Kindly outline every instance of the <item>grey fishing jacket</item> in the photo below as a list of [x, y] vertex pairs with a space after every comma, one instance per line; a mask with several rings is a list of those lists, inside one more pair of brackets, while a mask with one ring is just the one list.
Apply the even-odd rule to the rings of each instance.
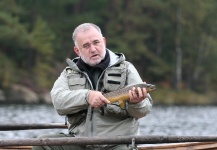
[[[69, 67], [66, 67], [56, 81], [51, 91], [51, 95], [53, 104], [59, 115], [67, 115], [69, 123], [69, 132], [75, 136], [83, 136], [87, 137], [98, 136], [114, 136], [137, 135], [139, 132], [139, 119], [147, 115], [151, 111], [152, 105], [152, 100], [150, 96], [139, 103], [135, 104], [131, 104], [126, 101], [124, 108], [120, 107], [118, 102], [116, 103], [108, 104], [101, 108], [92, 108], [87, 102], [89, 90], [93, 90], [92, 85], [87, 73], [83, 72], [77, 67], [76, 62], [79, 58], [74, 58], [76, 59], [66, 61], [69, 65]], [[137, 71], [133, 65], [125, 60], [125, 58], [123, 54], [114, 53], [107, 49], [109, 52], [110, 57], [110, 61], [109, 65], [103, 72], [99, 78], [96, 87], [98, 91], [109, 91], [116, 90], [125, 86], [133, 84], [141, 83], [143, 82]], [[115, 85], [109, 83], [110, 80], [116, 80], [121, 84]], [[118, 73], [122, 75], [118, 77], [115, 76], [111, 77], [111, 74], [115, 75]]]

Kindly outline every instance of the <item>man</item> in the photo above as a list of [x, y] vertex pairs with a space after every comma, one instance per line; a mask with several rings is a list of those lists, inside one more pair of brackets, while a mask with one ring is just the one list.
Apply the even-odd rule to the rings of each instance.
[[[50, 135], [42, 136], [43, 137], [93, 137], [118, 136], [139, 135], [139, 124], [138, 119], [147, 115], [151, 111], [152, 103], [151, 97], [147, 93], [145, 88], [138, 88], [137, 93], [135, 88], [129, 91], [129, 100], [124, 105], [124, 107], [120, 107], [119, 102], [111, 103], [105, 98], [102, 93], [113, 91], [124, 87], [128, 85], [135, 84], [143, 82], [137, 71], [133, 65], [125, 60], [125, 58], [123, 54], [114, 53], [106, 48], [106, 40], [103, 36], [100, 29], [97, 25], [90, 23], [85, 23], [78, 26], [73, 32], [74, 50], [79, 57], [72, 60], [67, 60], [68, 65], [64, 70], [56, 81], [51, 91], [52, 101], [55, 108], [60, 115], [65, 115], [68, 117], [69, 127], [69, 134]], [[124, 150], [128, 149], [128, 145], [93, 145], [79, 146], [72, 145], [68, 146], [57, 146], [33, 147], [33, 149], [103, 149]]]

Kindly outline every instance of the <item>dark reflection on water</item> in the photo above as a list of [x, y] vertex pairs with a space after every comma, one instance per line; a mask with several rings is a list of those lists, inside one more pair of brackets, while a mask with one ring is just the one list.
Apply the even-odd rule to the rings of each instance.
[[[149, 115], [144, 118], [140, 119], [141, 130], [141, 135], [196, 135], [217, 135], [217, 115], [216, 117], [217, 107], [215, 106], [158, 106], [154, 106], [152, 111]], [[0, 123], [64, 123], [64, 116], [59, 116], [52, 106], [46, 105], [0, 105]], [[67, 133], [67, 129], [44, 129], [42, 130], [33, 130], [11, 131], [0, 131], [0, 138], [30, 138], [35, 137], [41, 134], [62, 132]]]

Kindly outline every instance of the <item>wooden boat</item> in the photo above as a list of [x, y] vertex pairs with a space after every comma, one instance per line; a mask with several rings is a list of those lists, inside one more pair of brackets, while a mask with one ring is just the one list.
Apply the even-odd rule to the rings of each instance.
[[[74, 144], [88, 145], [95, 144], [130, 144], [134, 145], [135, 143], [140, 145], [138, 145], [139, 150], [217, 150], [217, 136], [119, 136], [117, 137], [106, 137], [80, 138], [53, 138], [39, 139], [35, 138], [27, 139], [0, 139], [0, 150], [30, 150], [33, 145], [53, 145], [57, 144], [61, 145], [61, 144], [65, 145]], [[22, 130], [37, 129], [41, 129], [62, 128], [67, 128], [66, 124], [30, 124], [10, 125], [0, 125], [0, 131]]]
[[[163, 144], [159, 144], [145, 145], [141, 145], [137, 148], [139, 148], [139, 150], [216, 150], [217, 148], [217, 142], [191, 142], [187, 143], [179, 143]], [[32, 146], [2, 146], [4, 147], [0, 147], [0, 150], [31, 150], [32, 148]]]
[[[37, 138], [29, 139], [12, 139], [6, 140], [0, 139], [0, 150], [30, 150], [32, 149], [32, 145], [59, 145], [64, 144], [62, 145], [77, 144], [85, 145], [88, 144], [103, 144], [107, 143], [112, 144], [130, 144], [130, 142], [133, 146], [135, 144], [131, 143], [131, 139], [134, 139], [135, 142], [139, 144], [138, 147], [139, 150], [217, 150], [217, 137], [213, 137], [207, 136], [197, 139], [193, 137], [186, 136], [188, 137], [184, 138], [183, 136], [172, 136], [172, 138], [167, 136], [149, 136], [151, 137], [143, 136], [133, 136], [133, 138], [130, 136], [122, 136], [124, 137], [110, 138], [77, 138], [57, 138], [35, 139]], [[181, 141], [203, 141], [204, 138], [204, 142], [178, 142]], [[173, 141], [177, 143], [168, 143], [168, 141]], [[148, 144], [150, 143], [157, 143], [155, 144]], [[163, 143], [164, 140], [167, 143]]]

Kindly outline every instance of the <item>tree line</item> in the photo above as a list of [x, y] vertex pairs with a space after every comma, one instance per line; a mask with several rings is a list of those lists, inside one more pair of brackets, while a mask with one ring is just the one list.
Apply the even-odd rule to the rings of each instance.
[[144, 80], [151, 83], [155, 83], [163, 87], [168, 87], [180, 90], [187, 88], [197, 92], [205, 92], [209, 90], [217, 89], [217, 71], [216, 67], [217, 63], [217, 20], [216, 16], [217, 10], [217, 1], [213, 0], [152, 0], [139, 0], [135, 1], [127, 0], [66, 0], [62, 1], [48, 0], [0, 0], [0, 88], [5, 88], [15, 83], [22, 84], [27, 86], [39, 92], [51, 88], [55, 80], [66, 65], [65, 58], [72, 58], [76, 56], [73, 50], [73, 44], [71, 36], [74, 29], [77, 25], [86, 22], [91, 22], [100, 26], [104, 35], [107, 39], [107, 47], [113, 51], [124, 53], [127, 59], [135, 65]]

